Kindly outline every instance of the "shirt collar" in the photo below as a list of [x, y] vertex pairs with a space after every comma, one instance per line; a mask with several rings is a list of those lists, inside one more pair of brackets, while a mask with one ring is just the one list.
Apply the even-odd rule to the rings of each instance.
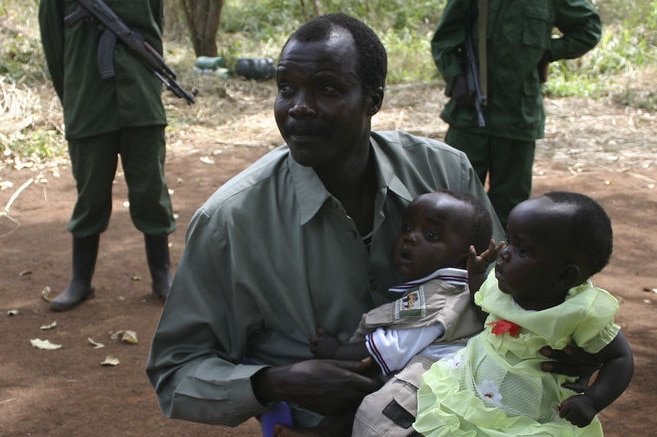
[[404, 183], [400, 180], [395, 171], [395, 167], [389, 155], [385, 152], [391, 148], [382, 148], [375, 138], [371, 136], [370, 141], [375, 158], [376, 166], [378, 172], [379, 184], [403, 198], [409, 202], [413, 200], [413, 197]]
[[395, 287], [390, 288], [389, 291], [396, 292], [400, 292], [404, 293], [434, 279], [439, 279], [454, 285], [463, 285], [468, 283], [468, 275], [466, 270], [457, 268], [443, 268], [437, 270], [430, 274], [420, 279], [409, 281]]
[[300, 225], [303, 226], [315, 216], [327, 199], [332, 198], [331, 194], [327, 191], [320, 179], [312, 168], [303, 166], [294, 160], [291, 154], [288, 154], [287, 162], [292, 179], [298, 205]]
[[[292, 178], [300, 213], [300, 225], [304, 225], [314, 217], [326, 201], [332, 197], [312, 168], [303, 166], [296, 162], [291, 154], [287, 156], [288, 166]], [[412, 197], [408, 189], [402, 181], [398, 178], [393, 165], [389, 157], [381, 146], [374, 138], [370, 137], [371, 150], [375, 161], [375, 165], [379, 187], [392, 192], [410, 202]]]

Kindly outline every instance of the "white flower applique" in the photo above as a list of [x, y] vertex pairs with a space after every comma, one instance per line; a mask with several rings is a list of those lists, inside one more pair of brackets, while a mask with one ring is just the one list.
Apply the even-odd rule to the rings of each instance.
[[497, 385], [491, 380], [485, 380], [480, 384], [476, 385], [476, 389], [479, 396], [486, 404], [492, 405], [496, 407], [501, 407], [502, 396]]
[[463, 363], [463, 358], [462, 354], [458, 353], [456, 353], [452, 355], [443, 359], [444, 364], [449, 367], [455, 369], [461, 367]]

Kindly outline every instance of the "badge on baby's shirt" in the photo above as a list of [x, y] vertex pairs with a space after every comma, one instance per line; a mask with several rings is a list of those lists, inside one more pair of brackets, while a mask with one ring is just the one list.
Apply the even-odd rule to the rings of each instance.
[[426, 302], [424, 293], [422, 287], [418, 289], [410, 292], [402, 298], [395, 301], [394, 314], [394, 318], [396, 319], [412, 317], [422, 317], [426, 315]]

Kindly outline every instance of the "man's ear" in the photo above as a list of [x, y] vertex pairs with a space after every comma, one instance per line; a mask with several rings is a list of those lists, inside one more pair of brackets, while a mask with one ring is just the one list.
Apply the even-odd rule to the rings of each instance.
[[563, 287], [565, 289], [569, 289], [575, 286], [580, 284], [582, 281], [580, 277], [581, 270], [579, 266], [575, 264], [568, 264], [563, 270], [559, 278], [559, 282]]
[[383, 99], [384, 95], [384, 91], [382, 87], [379, 87], [372, 91], [370, 97], [371, 101], [368, 110], [368, 115], [372, 116], [379, 112], [382, 106]]

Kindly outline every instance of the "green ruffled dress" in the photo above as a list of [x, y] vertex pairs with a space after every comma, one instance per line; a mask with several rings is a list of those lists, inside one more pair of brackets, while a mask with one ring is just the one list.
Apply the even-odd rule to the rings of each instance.
[[[559, 417], [558, 407], [563, 400], [574, 395], [573, 391], [560, 387], [569, 377], [541, 371], [539, 366], [545, 359], [538, 351], [547, 345], [560, 350], [572, 342], [592, 353], [598, 352], [615, 338], [620, 329], [613, 321], [619, 306], [616, 299], [604, 290], [594, 287], [590, 281], [569, 290], [565, 302], [555, 307], [539, 311], [524, 310], [508, 295], [499, 291], [493, 270], [475, 297], [475, 302], [489, 314], [484, 331], [470, 339], [466, 347], [452, 356], [438, 361], [423, 376], [418, 395], [418, 412], [414, 428], [422, 434], [429, 437], [521, 436], [603, 436], [602, 429], [597, 416], [588, 427], [580, 428]], [[515, 337], [508, 332], [493, 334], [495, 323], [501, 320], [512, 322], [520, 327]]]

